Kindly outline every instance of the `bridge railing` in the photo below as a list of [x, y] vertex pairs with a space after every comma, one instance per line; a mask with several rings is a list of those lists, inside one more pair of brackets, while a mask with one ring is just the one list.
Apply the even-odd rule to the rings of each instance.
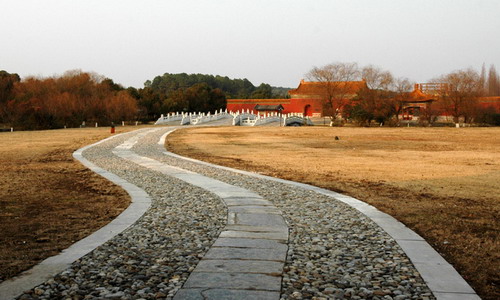
[[164, 115], [162, 114], [159, 119], [155, 122], [155, 125], [160, 125], [176, 121], [180, 121], [184, 117], [184, 113], [180, 113], [179, 112], [175, 113], [170, 113], [166, 115]]
[[290, 114], [286, 116], [285, 117], [284, 122], [285, 126], [289, 126], [298, 125], [298, 126], [307, 125], [311, 126], [315, 124], [309, 119], [311, 118], [307, 117], [303, 117], [303, 114], [294, 114], [290, 115]]
[[194, 125], [198, 125], [204, 123], [223, 119], [228, 118], [233, 118], [232, 114], [227, 112], [227, 110], [223, 112], [221, 108], [220, 112], [217, 112], [217, 111], [213, 114], [210, 113], [206, 114], [202, 114], [193, 119], [191, 119], [191, 124]]
[[155, 125], [162, 125], [167, 124], [173, 122], [178, 122], [182, 125], [196, 125], [212, 121], [214, 121], [226, 118], [230, 118], [234, 117], [234, 113], [230, 112], [221, 109], [221, 110], [214, 113], [203, 113], [199, 112], [197, 113], [193, 112], [171, 113], [164, 115], [162, 114], [160, 118], [155, 122]]
[[284, 115], [282, 115], [277, 112], [272, 112], [259, 115], [250, 110], [233, 112], [221, 109], [221, 110], [214, 113], [200, 113], [202, 112], [194, 113], [171, 113], [166, 115], [162, 115], [154, 124], [157, 125], [167, 124], [173, 122], [180, 122], [180, 125], [197, 125], [226, 118], [233, 118], [232, 125], [239, 126], [256, 126], [263, 125], [268, 123], [282, 121], [285, 126], [289, 126], [294, 124], [301, 125], [313, 125], [313, 123], [306, 115], [306, 117], [301, 113], [291, 113]]

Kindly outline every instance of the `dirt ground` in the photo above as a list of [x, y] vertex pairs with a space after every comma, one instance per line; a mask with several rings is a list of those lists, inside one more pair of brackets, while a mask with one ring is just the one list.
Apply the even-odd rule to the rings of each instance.
[[[56, 254], [73, 243], [87, 236], [111, 221], [129, 205], [130, 198], [123, 190], [87, 169], [71, 157], [74, 151], [84, 146], [110, 136], [110, 128], [86, 128], [42, 131], [10, 132], [0, 133], [0, 282], [15, 275], [48, 257]], [[117, 127], [117, 133], [136, 129], [136, 127]]]
[[500, 191], [500, 128], [329, 128], [325, 127], [275, 128], [226, 127], [222, 128], [203, 128], [183, 129], [169, 136], [167, 148], [176, 153], [219, 164], [311, 184], [347, 194], [369, 203], [390, 214], [420, 234], [452, 264], [473, 287], [483, 299], [500, 299], [499, 277], [500, 261], [499, 233]]

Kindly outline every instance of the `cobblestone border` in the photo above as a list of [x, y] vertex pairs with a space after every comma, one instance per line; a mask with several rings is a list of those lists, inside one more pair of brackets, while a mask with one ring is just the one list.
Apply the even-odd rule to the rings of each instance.
[[149, 196], [145, 191], [115, 175], [97, 166], [86, 159], [82, 155], [83, 151], [114, 138], [123, 135], [119, 134], [105, 139], [98, 142], [79, 149], [73, 153], [73, 157], [89, 169], [123, 188], [130, 196], [132, 200], [128, 208], [112, 221], [103, 227], [87, 237], [75, 243], [57, 255], [48, 258], [32, 268], [11, 279], [6, 280], [0, 284], [0, 300], [6, 300], [15, 298], [25, 291], [43, 283], [57, 274], [68, 268], [73, 262], [82, 257], [123, 231], [138, 220], [149, 208], [151, 204], [151, 200]]

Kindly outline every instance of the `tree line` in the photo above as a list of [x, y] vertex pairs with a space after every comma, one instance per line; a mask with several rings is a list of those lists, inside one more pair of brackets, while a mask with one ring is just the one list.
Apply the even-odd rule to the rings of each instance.
[[[308, 72], [306, 76], [313, 81], [323, 82], [324, 113], [330, 117], [332, 125], [339, 125], [348, 120], [363, 126], [368, 126], [374, 121], [380, 124], [398, 125], [400, 121], [400, 116], [406, 104], [410, 93], [413, 89], [414, 83], [404, 77], [396, 78], [388, 71], [372, 65], [360, 67], [355, 63], [334, 63], [319, 67], [315, 67]], [[437, 101], [429, 103], [420, 109], [419, 121], [424, 125], [433, 124], [440, 115], [451, 116], [455, 122], [463, 121], [467, 123], [479, 123], [500, 125], [500, 114], [492, 107], [482, 107], [478, 101], [478, 97], [491, 96], [500, 96], [500, 78], [492, 64], [487, 76], [483, 65], [483, 70], [481, 74], [470, 68], [456, 71], [441, 76], [430, 81], [442, 84], [444, 88], [436, 90], [434, 95]], [[344, 82], [360, 80], [366, 81], [366, 88], [362, 88], [353, 95], [351, 86]]]
[[494, 65], [490, 66], [488, 73], [486, 73], [486, 69], [485, 64], [483, 64], [480, 75], [479, 82], [480, 86], [482, 90], [482, 94], [485, 96], [500, 96], [500, 74], [498, 74]]
[[31, 77], [21, 80], [18, 74], [0, 71], [0, 126], [15, 127], [21, 129], [48, 129], [68, 127], [75, 127], [97, 123], [104, 126], [123, 121], [137, 120], [144, 122], [155, 121], [161, 114], [179, 111], [212, 112], [226, 108], [226, 97], [269, 98], [282, 96], [289, 89], [272, 87], [264, 83], [256, 87], [246, 79], [231, 79], [227, 77], [197, 74], [165, 74], [145, 83], [143, 88], [138, 89], [133, 87], [126, 88], [101, 75], [74, 70], [57, 77], [41, 78]]
[[[248, 98], [259, 99], [288, 97], [288, 88], [273, 87], [265, 83], [255, 86], [247, 79], [231, 79], [227, 77], [199, 74], [173, 74], [167, 73], [145, 82], [144, 87], [139, 89], [132, 87], [126, 88], [101, 75], [74, 70], [57, 77], [41, 78], [30, 77], [23, 80], [16, 74], [0, 70], [0, 126], [15, 127], [21, 129], [45, 129], [69, 127], [77, 127], [85, 123], [107, 125], [123, 121], [137, 120], [144, 122], [154, 121], [162, 114], [170, 112], [210, 112], [226, 108], [226, 98]], [[352, 120], [360, 125], [368, 125], [373, 121], [380, 123], [397, 124], [408, 93], [413, 89], [413, 84], [407, 77], [395, 78], [391, 73], [376, 66], [359, 67], [356, 63], [334, 63], [319, 68], [315, 67], [306, 75], [310, 80], [324, 82], [324, 110], [334, 123]], [[432, 81], [447, 84], [448, 89], [439, 91], [439, 100], [420, 110], [420, 121], [426, 124], [433, 123], [439, 115], [445, 114], [451, 116], [457, 121], [461, 119], [467, 122], [486, 123], [500, 125], [500, 117], [494, 109], [477, 106], [477, 98], [481, 96], [500, 96], [500, 78], [493, 64], [486, 73], [484, 65], [480, 74], [471, 69], [459, 70], [442, 76]], [[356, 80], [365, 79], [368, 88], [360, 90], [355, 97], [346, 101], [350, 92], [343, 82]]]
[[66, 72], [63, 76], [55, 78], [39, 78], [31, 77], [23, 80], [16, 74], [11, 74], [5, 71], [0, 71], [0, 124], [21, 129], [47, 129], [69, 127], [77, 127], [85, 123], [92, 123], [97, 122], [103, 125], [108, 125], [112, 122], [132, 119], [137, 111], [137, 104], [135, 99], [126, 91], [110, 79], [95, 74], [76, 71]]
[[141, 110], [141, 119], [145, 121], [157, 119], [162, 114], [169, 112], [186, 112], [190, 111], [203, 112], [212, 112], [226, 107], [226, 99], [233, 98], [249, 98], [258, 99], [279, 98], [288, 97], [288, 88], [274, 87], [268, 84], [263, 83], [256, 87], [247, 79], [231, 79], [226, 76], [198, 74], [188, 74], [184, 73], [176, 74], [166, 73], [161, 76], [157, 76], [152, 80], [146, 81], [143, 89], [128, 88], [129, 92], [138, 100], [138, 104]]

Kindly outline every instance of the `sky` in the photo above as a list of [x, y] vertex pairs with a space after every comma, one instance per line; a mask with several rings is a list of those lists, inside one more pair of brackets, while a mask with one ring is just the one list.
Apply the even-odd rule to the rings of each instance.
[[307, 1], [295, 0], [135, 0], [0, 0], [0, 70], [18, 74], [24, 78], [28, 76], [58, 76], [69, 70], [78, 69], [103, 75], [125, 86], [143, 87], [144, 82], [164, 73], [198, 73], [227, 76], [231, 78], [246, 78], [256, 85], [268, 83], [274, 86], [295, 87], [310, 69], [337, 62], [356, 62], [361, 66], [372, 64], [390, 72], [396, 77], [407, 77], [414, 82], [426, 82], [441, 75], [460, 69], [471, 67], [479, 71], [484, 62], [487, 68], [492, 64], [500, 69], [500, 0], [311, 0]]

